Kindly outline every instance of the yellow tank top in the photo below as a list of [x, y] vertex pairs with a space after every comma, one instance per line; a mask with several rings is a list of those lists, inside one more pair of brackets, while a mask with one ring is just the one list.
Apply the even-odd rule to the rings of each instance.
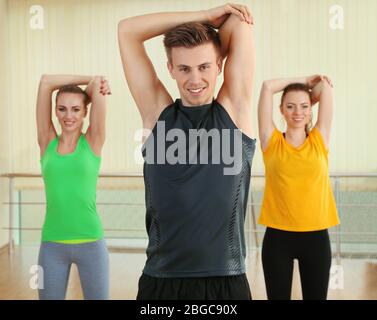
[[303, 145], [297, 148], [290, 145], [285, 139], [282, 133], [275, 129], [268, 143], [267, 149], [262, 153], [265, 166], [265, 174], [266, 178], [264, 195], [259, 222], [263, 225], [280, 230], [301, 232], [323, 230], [339, 224], [339, 220], [333, 194], [331, 188], [328, 170], [328, 154], [320, 133], [315, 127], [309, 134]]

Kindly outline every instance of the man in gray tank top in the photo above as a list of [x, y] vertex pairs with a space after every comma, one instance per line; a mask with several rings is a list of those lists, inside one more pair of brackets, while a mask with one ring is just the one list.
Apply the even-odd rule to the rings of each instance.
[[[176, 12], [151, 14], [123, 19], [118, 26], [118, 37], [123, 66], [128, 85], [141, 115], [146, 139], [143, 146], [146, 212], [146, 225], [149, 238], [146, 264], [139, 282], [138, 299], [252, 299], [245, 271], [245, 248], [244, 223], [249, 189], [251, 165], [255, 147], [251, 122], [251, 107], [253, 80], [255, 63], [251, 13], [245, 5], [229, 4], [217, 8], [194, 12]], [[176, 81], [181, 98], [173, 100], [159, 79], [145, 50], [144, 42], [164, 34], [164, 44], [167, 55], [169, 72]], [[224, 81], [215, 99], [216, 81], [223, 68], [225, 57]]]

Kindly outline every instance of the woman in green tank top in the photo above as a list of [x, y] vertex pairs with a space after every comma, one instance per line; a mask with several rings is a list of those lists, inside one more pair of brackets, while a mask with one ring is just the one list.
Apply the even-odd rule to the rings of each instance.
[[[108, 255], [106, 245], [103, 239], [103, 231], [96, 207], [96, 187], [101, 159], [101, 153], [105, 138], [106, 95], [110, 94], [110, 90], [107, 80], [101, 76], [43, 75], [39, 85], [37, 104], [37, 118], [38, 140], [40, 150], [42, 175], [45, 183], [46, 203], [46, 213], [45, 220], [42, 230], [42, 241], [39, 257], [39, 264], [42, 268], [43, 274], [43, 287], [39, 291], [40, 299], [64, 299], [71, 265], [73, 263], [77, 265], [85, 299], [108, 299]], [[55, 113], [61, 128], [61, 134], [58, 135], [52, 120], [52, 93], [57, 90], [55, 102]], [[88, 104], [91, 104], [89, 118], [89, 126], [86, 132], [82, 132], [84, 119], [88, 112]], [[86, 91], [82, 90], [78, 85], [86, 85]]]

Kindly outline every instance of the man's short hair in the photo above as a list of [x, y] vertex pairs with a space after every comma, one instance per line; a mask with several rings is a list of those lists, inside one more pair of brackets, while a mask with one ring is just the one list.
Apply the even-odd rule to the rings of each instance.
[[164, 38], [164, 44], [167, 55], [169, 61], [171, 61], [171, 52], [172, 48], [176, 47], [180, 47], [191, 48], [201, 45], [209, 43], [213, 43], [217, 52], [221, 57], [221, 45], [220, 38], [218, 33], [213, 27], [208, 24], [197, 22], [192, 22], [190, 23], [186, 23], [178, 26], [165, 33]]

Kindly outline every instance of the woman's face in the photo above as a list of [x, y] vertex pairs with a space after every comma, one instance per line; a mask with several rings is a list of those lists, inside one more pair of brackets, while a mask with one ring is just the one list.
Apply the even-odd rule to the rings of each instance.
[[62, 131], [71, 132], [78, 130], [81, 130], [84, 119], [87, 113], [87, 108], [84, 104], [84, 99], [83, 95], [75, 93], [61, 93], [58, 97], [56, 104], [56, 115], [60, 124], [62, 128]]
[[305, 129], [305, 127], [311, 120], [312, 114], [311, 112], [312, 110], [310, 97], [308, 93], [304, 91], [289, 91], [285, 96], [282, 104], [280, 107], [281, 112], [284, 117], [287, 124], [288, 128], [301, 128]]

